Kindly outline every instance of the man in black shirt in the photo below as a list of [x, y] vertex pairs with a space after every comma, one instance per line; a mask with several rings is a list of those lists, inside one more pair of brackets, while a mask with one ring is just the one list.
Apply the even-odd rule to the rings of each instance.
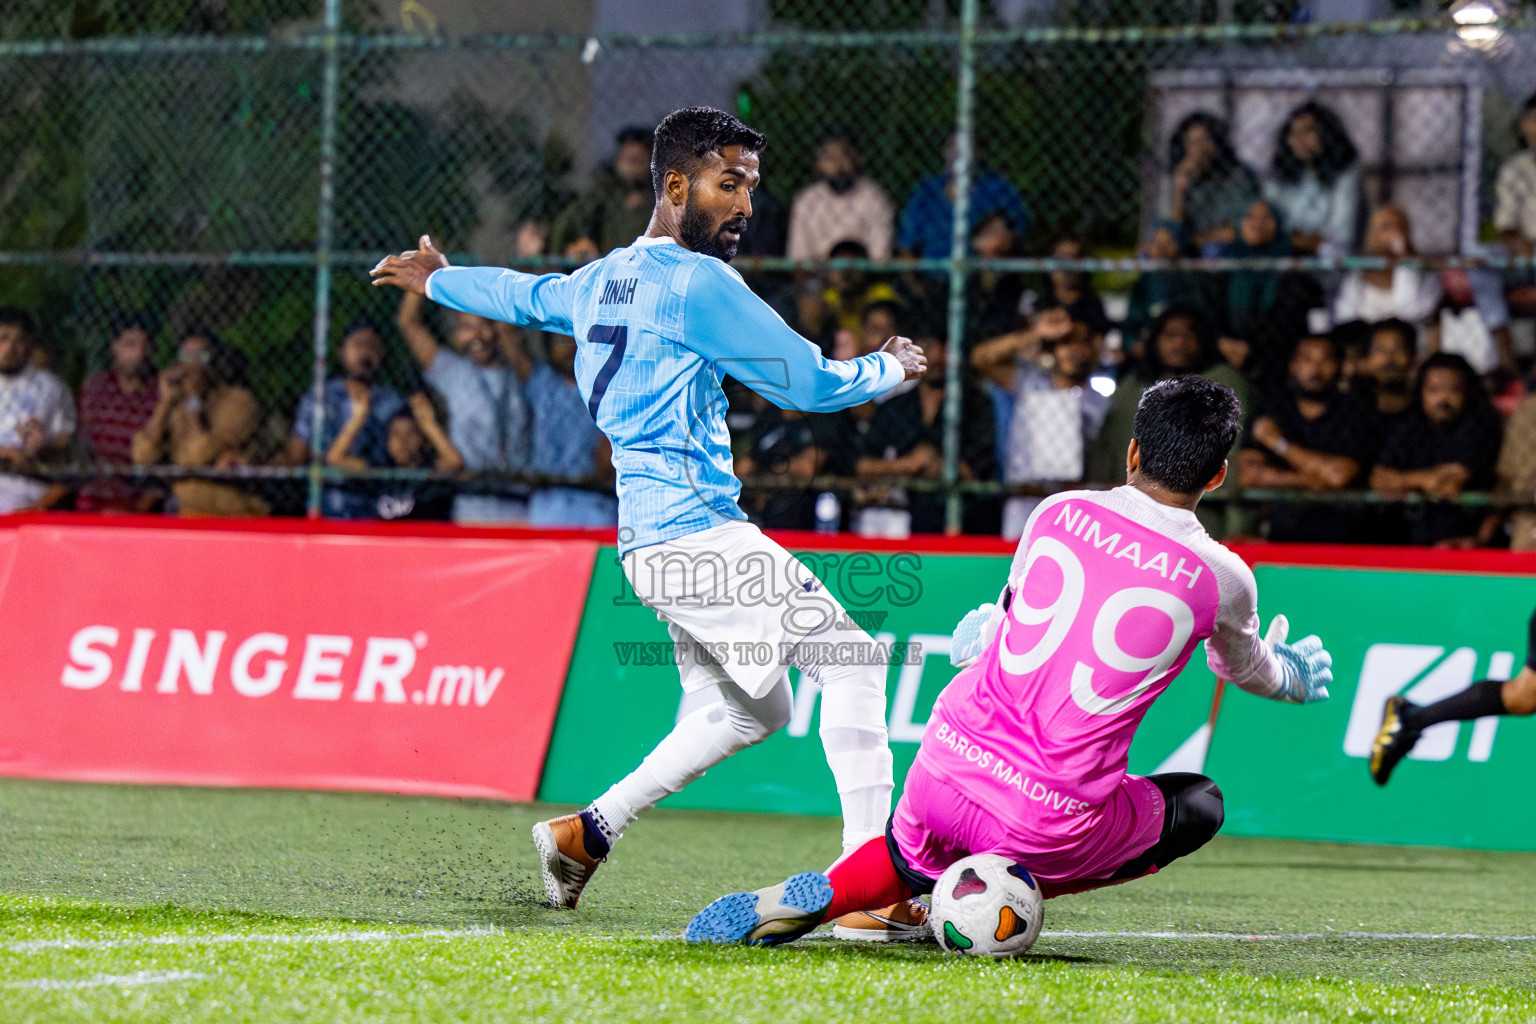
[[[1372, 489], [1392, 497], [1415, 491], [1451, 503], [1465, 491], [1491, 489], [1503, 428], [1474, 370], [1462, 356], [1441, 352], [1427, 358], [1418, 376], [1413, 403], [1406, 417], [1396, 424], [1369, 479]], [[1436, 504], [1409, 509], [1408, 542], [1423, 545], [1455, 542], [1458, 546], [1474, 546], [1486, 517], [1475, 510], [1451, 504]]]
[[[1335, 491], [1362, 485], [1381, 443], [1372, 413], [1356, 399], [1338, 391], [1342, 359], [1337, 342], [1327, 335], [1310, 335], [1298, 341], [1288, 362], [1288, 379], [1285, 391], [1261, 396], [1247, 440], [1239, 458], [1239, 479], [1244, 488], [1289, 489]], [[1358, 519], [1350, 510], [1314, 503], [1276, 506], [1270, 513], [1270, 539], [1280, 541], [1345, 542], [1356, 539]]]
[[1365, 335], [1357, 376], [1350, 382], [1350, 391], [1376, 413], [1382, 438], [1389, 437], [1399, 422], [1406, 417], [1412, 404], [1413, 365], [1417, 340], [1416, 327], [1400, 319], [1393, 318], [1370, 325], [1357, 325]]
[[813, 525], [815, 492], [809, 486], [816, 475], [846, 476], [852, 472], [855, 435], [847, 413], [807, 413], [766, 404], [755, 418], [748, 450], [735, 461], [736, 474], [743, 477], [761, 474], [791, 477], [804, 482], [804, 487], [766, 489], [746, 488], [740, 502], [754, 523], [764, 527], [786, 529], [809, 529]]
[[[868, 482], [903, 477], [941, 479], [943, 471], [943, 411], [947, 364], [947, 346], [942, 339], [930, 336], [916, 339], [928, 360], [928, 369], [917, 387], [879, 405], [861, 442], [855, 473]], [[963, 392], [959, 468], [961, 480], [992, 479], [996, 471], [994, 415], [989, 397], [967, 380]], [[938, 492], [914, 492], [907, 496], [912, 532], [942, 532], [944, 528], [944, 496]], [[965, 532], [997, 532], [998, 505], [996, 500], [968, 502]]]

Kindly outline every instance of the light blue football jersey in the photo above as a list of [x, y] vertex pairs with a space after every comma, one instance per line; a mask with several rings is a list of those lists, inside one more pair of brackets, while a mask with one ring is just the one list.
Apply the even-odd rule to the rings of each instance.
[[816, 346], [797, 334], [721, 260], [685, 249], [670, 238], [643, 238], [569, 274], [532, 275], [499, 268], [444, 268], [428, 277], [427, 296], [448, 308], [575, 337], [578, 347], [575, 368], [579, 388], [596, 423], [612, 443], [619, 509], [620, 553], [746, 518], [737, 503], [741, 485], [734, 475], [721, 377], [732, 376], [781, 408], [825, 413], [861, 404], [901, 383], [905, 375], [896, 357], [876, 352], [851, 361], [827, 361]]

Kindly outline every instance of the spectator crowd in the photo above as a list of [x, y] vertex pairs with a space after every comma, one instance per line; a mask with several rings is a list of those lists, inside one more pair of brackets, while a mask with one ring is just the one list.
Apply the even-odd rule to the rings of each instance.
[[[854, 359], [905, 333], [927, 352], [928, 374], [867, 405], [831, 415], [781, 409], [728, 382], [743, 508], [767, 527], [839, 526], [872, 536], [943, 530], [944, 408], [949, 373], [961, 374], [960, 480], [1005, 485], [966, 493], [964, 530], [1017, 537], [1041, 495], [1068, 485], [1120, 483], [1137, 400], [1155, 381], [1195, 373], [1234, 387], [1249, 417], [1217, 499], [1245, 490], [1251, 501], [1205, 509], [1214, 530], [1290, 540], [1536, 547], [1536, 514], [1457, 500], [1470, 491], [1528, 501], [1536, 495], [1536, 399], [1512, 325], [1536, 314], [1536, 280], [1529, 271], [1427, 271], [1415, 262], [1414, 225], [1398, 205], [1368, 205], [1359, 152], [1338, 115], [1315, 100], [1295, 108], [1279, 128], [1268, 168], [1245, 166], [1219, 116], [1195, 112], [1175, 128], [1141, 255], [1160, 264], [1102, 297], [1088, 273], [1061, 268], [1039, 275], [980, 269], [967, 282], [962, 352], [946, 346], [947, 275], [839, 268], [785, 275], [748, 274], [748, 282], [829, 359]], [[154, 368], [155, 321], [143, 312], [118, 319], [105, 340], [106, 366], [73, 394], [47, 366], [27, 312], [0, 309], [0, 512], [43, 508], [261, 516], [277, 511], [254, 473], [208, 471], [327, 465], [322, 512], [337, 518], [451, 518], [457, 522], [606, 527], [615, 521], [610, 451], [576, 388], [575, 342], [437, 308], [406, 295], [389, 330], [360, 319], [341, 332], [338, 373], [287, 410], [285, 442], [262, 445], [271, 415], [252, 395], [246, 355], [203, 327], [181, 332], [168, 367]], [[785, 203], [762, 187], [740, 252], [807, 262], [949, 256], [955, 189], [945, 169], [920, 180], [900, 208], [863, 168], [856, 134], [835, 127], [816, 146], [813, 181]], [[650, 132], [628, 127], [590, 189], [548, 221], [521, 225], [518, 254], [592, 260], [643, 233], [650, 214]], [[1033, 234], [1027, 198], [1006, 176], [981, 165], [973, 177], [966, 230], [974, 256], [993, 259], [1038, 252], [1067, 262], [1093, 255], [1087, 238]], [[1516, 123], [1522, 147], [1498, 169], [1490, 253], [1532, 258], [1536, 239], [1536, 95]], [[1329, 274], [1262, 268], [1216, 273], [1178, 269], [1182, 257], [1269, 258], [1357, 255], [1379, 257], [1384, 268]], [[396, 348], [409, 355], [418, 385], [401, 392], [382, 379]], [[78, 480], [28, 470], [81, 463], [118, 472]], [[1328, 499], [1339, 492], [1371, 492], [1381, 501]], [[130, 474], [124, 467], [178, 467], [178, 473]]]
[[[0, 308], [0, 512], [56, 508], [106, 512], [164, 512], [192, 516], [263, 516], [274, 512], [258, 474], [238, 472], [254, 466], [303, 467], [318, 453], [323, 465], [341, 471], [322, 491], [322, 513], [342, 519], [450, 519], [463, 523], [598, 527], [617, 522], [609, 450], [576, 387], [573, 341], [553, 338], [539, 363], [529, 359], [524, 338], [508, 325], [462, 314], [443, 319], [445, 344], [428, 323], [421, 296], [407, 296], [399, 308], [396, 328], [419, 368], [421, 387], [404, 394], [379, 379], [388, 353], [382, 329], [363, 319], [345, 326], [339, 348], [339, 373], [326, 381], [320, 399], [307, 390], [292, 411], [286, 442], [263, 454], [259, 436], [265, 418], [249, 386], [247, 358], [207, 328], [184, 331], [169, 366], [157, 372], [151, 363], [153, 321], [137, 313], [112, 325], [108, 367], [84, 380], [77, 400], [46, 364], [31, 316], [17, 308]], [[99, 472], [78, 485], [41, 479], [26, 470], [83, 463]], [[158, 473], [129, 473], [131, 467], [153, 468]]]

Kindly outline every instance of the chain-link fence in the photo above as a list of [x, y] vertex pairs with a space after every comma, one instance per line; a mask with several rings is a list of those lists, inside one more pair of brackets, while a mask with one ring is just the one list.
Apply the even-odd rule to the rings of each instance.
[[[1487, 542], [1522, 521], [1490, 511], [1536, 494], [1536, 412], [1515, 416], [1536, 349], [1536, 164], [1524, 139], [1536, 140], [1536, 31], [1493, 0], [1465, 0], [1425, 21], [1329, 22], [1307, 5], [755, 0], [723, 5], [702, 30], [692, 5], [521, 5], [502, 13], [463, 0], [341, 5], [333, 0], [83, 0], [71, 5], [0, 5], [0, 302], [29, 316], [0, 315], [0, 502], [2, 506], [365, 516], [599, 524], [613, 517], [607, 453], [574, 390], [567, 342], [456, 316], [369, 286], [367, 267], [427, 232], [458, 261], [565, 270], [633, 239], [650, 217], [647, 131], [669, 110], [696, 102], [727, 108], [768, 135], [763, 181], [736, 265], [759, 294], [831, 358], [851, 358], [902, 332], [930, 348], [931, 377], [879, 404], [828, 417], [785, 412], [727, 382], [745, 509], [770, 526], [1016, 533], [1037, 496], [1068, 485], [1120, 483], [1137, 395], [1159, 377], [1198, 371], [1237, 388], [1248, 417], [1211, 525], [1290, 538]], [[22, 353], [27, 318], [40, 344]]]

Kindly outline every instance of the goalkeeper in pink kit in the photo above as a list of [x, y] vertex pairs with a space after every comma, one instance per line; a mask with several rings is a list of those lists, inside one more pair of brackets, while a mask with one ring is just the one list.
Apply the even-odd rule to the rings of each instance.
[[1200, 497], [1225, 479], [1225, 457], [1240, 430], [1241, 408], [1232, 390], [1197, 376], [1154, 384], [1140, 400], [1127, 459], [1128, 485], [1107, 491], [1073, 491], [1053, 495], [1038, 506], [1025, 529], [1000, 600], [968, 614], [956, 630], [954, 659], [966, 666], [937, 699], [887, 833], [844, 856], [825, 875], [808, 871], [772, 888], [722, 897], [692, 919], [689, 940], [773, 944], [788, 941], [841, 914], [884, 906], [925, 893], [952, 862], [971, 854], [1008, 856], [1032, 872], [1047, 898], [1140, 878], [1205, 845], [1223, 823], [1222, 793], [1211, 779], [1187, 772], [1141, 777], [1127, 774], [1129, 746], [1145, 712], [1177, 676], [1202, 640], [1212, 672], [1254, 695], [1297, 704], [1326, 699], [1331, 660], [1315, 635], [1288, 646], [1283, 616], [1261, 638], [1254, 576], [1241, 560], [1206, 534], [1193, 513]]

